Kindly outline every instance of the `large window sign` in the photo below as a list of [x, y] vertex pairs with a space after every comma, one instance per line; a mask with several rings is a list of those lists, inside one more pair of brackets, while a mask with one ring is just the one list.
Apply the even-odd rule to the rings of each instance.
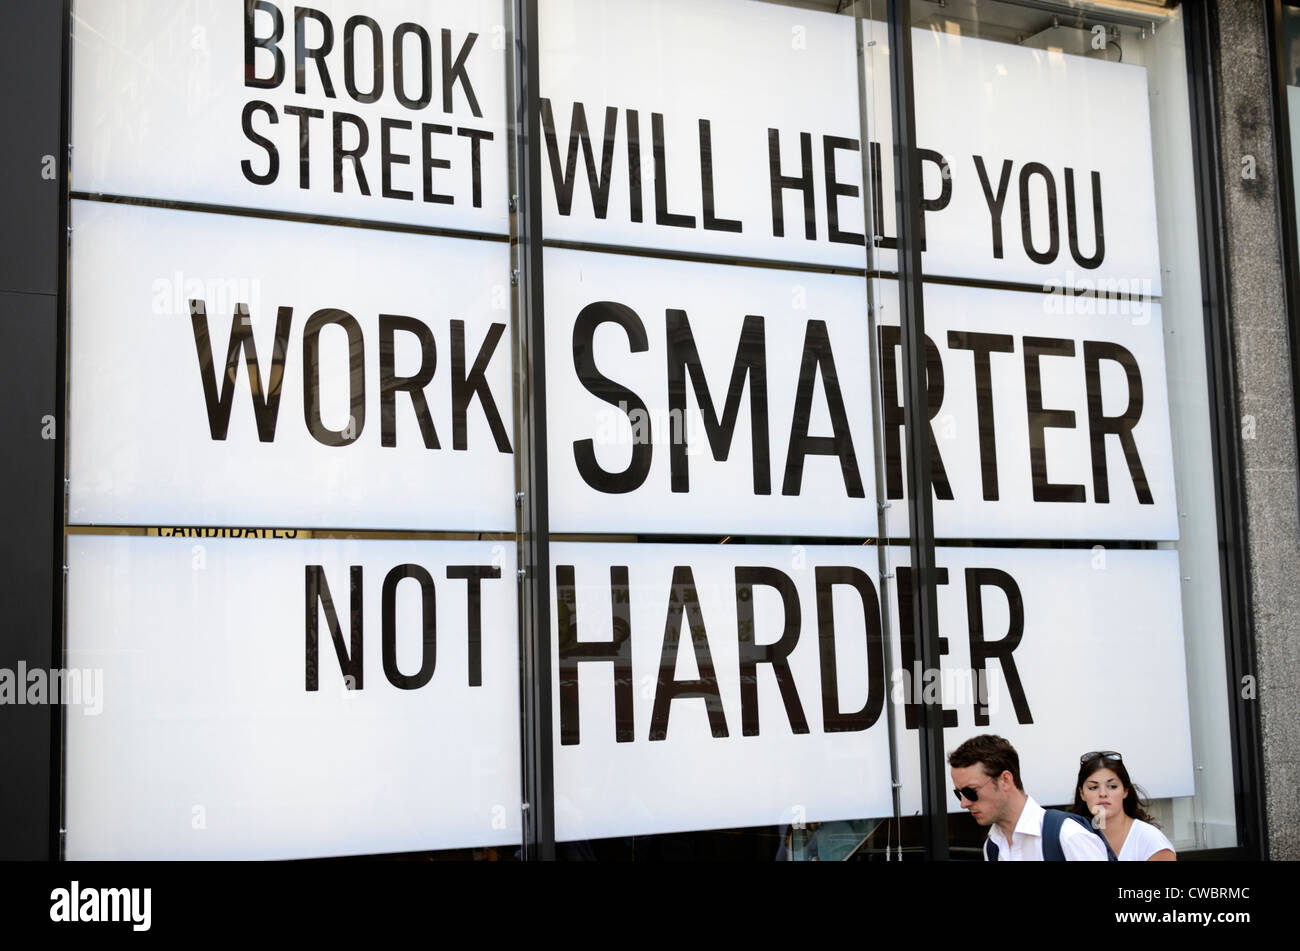
[[[1003, 291], [935, 284], [925, 287], [927, 375], [935, 531], [939, 538], [1098, 539], [1177, 539], [1178, 525], [1161, 304]], [[884, 469], [888, 499], [904, 497], [901, 347], [892, 287], [883, 295], [888, 322], [881, 326]], [[889, 511], [890, 536], [906, 534], [906, 506]]]
[[545, 145], [543, 194], [546, 234], [552, 239], [862, 267], [863, 216], [858, 187], [861, 181], [855, 42], [852, 19], [745, 0], [713, 0], [703, 3], [603, 3], [598, 0], [541, 0], [541, 119]]
[[390, 0], [379, 8], [352, 0], [319, 0], [308, 6], [273, 0], [210, 3], [191, 0], [77, 0], [72, 137], [78, 148], [73, 190], [501, 233], [507, 231], [503, 6], [495, 0], [434, 4], [421, 0]]
[[[951, 197], [942, 209], [923, 199], [926, 332], [942, 352], [944, 393], [931, 421], [937, 457], [961, 473], [970, 452], [969, 407], [959, 400], [972, 373], [988, 372], [991, 413], [981, 414], [979, 459], [987, 464], [996, 446], [997, 478], [982, 464], [983, 509], [990, 491], [1034, 498], [1035, 532], [1007, 534], [1024, 540], [1016, 553], [1046, 568], [1059, 554], [1042, 548], [1073, 544], [1111, 573], [1139, 560], [1163, 560], [1168, 574], [1121, 593], [1092, 591], [1082, 603], [1071, 596], [1085, 582], [1060, 574], [1063, 630], [1074, 613], [1089, 620], [1107, 612], [1100, 600], [1118, 600], [1113, 632], [1097, 630], [1060, 652], [1057, 689], [1072, 694], [1083, 654], [1110, 658], [1103, 672], [1084, 676], [1090, 702], [1080, 701], [1076, 713], [1086, 724], [1101, 706], [1127, 711], [1126, 727], [1077, 750], [1120, 749], [1132, 775], [1154, 799], [1151, 809], [1179, 848], [1235, 845], [1237, 836], [1224, 643], [1223, 550], [1210, 427], [1215, 399], [1207, 375], [1206, 291], [1202, 285], [1192, 122], [1182, 12], [1168, 9], [1123, 22], [1116, 4], [1086, 4], [1073, 19], [990, 0], [977, 0], [967, 15], [941, 9], [918, 13], [912, 34], [917, 143], [942, 153], [950, 169]], [[936, 481], [935, 534], [959, 543], [986, 536], [977, 509], [944, 499]], [[1180, 644], [1145, 655], [1146, 640], [1133, 635], [1147, 612], [1175, 610]], [[1016, 282], [1018, 306], [979, 307], [975, 291], [943, 286], [965, 282]], [[1039, 800], [1071, 801], [1068, 770], [1035, 770], [1026, 777]], [[950, 749], [972, 732], [962, 724], [947, 724], [943, 744]], [[1001, 352], [975, 333], [1012, 335], [1013, 352]], [[970, 823], [953, 822], [949, 830], [972, 846], [978, 843]], [[1032, 462], [1027, 482], [1017, 459], [1027, 435]], [[1172, 668], [1180, 686], [1171, 694], [1154, 683]], [[945, 204], [929, 167], [924, 195]], [[954, 353], [953, 329], [966, 332], [968, 352]], [[1167, 755], [1175, 747], [1183, 758], [1174, 783]], [[1170, 718], [1190, 724], [1186, 733], [1169, 725]], [[1010, 383], [1012, 360], [1024, 378]], [[1062, 727], [1067, 742], [1081, 737]]]
[[871, 534], [875, 521], [866, 310], [860, 278], [658, 260], [553, 249], [546, 254], [549, 455], [552, 525], [556, 532], [608, 531], [852, 535]]
[[103, 670], [103, 708], [67, 719], [68, 858], [281, 858], [495, 845], [519, 842], [518, 678], [513, 546], [483, 542], [441, 542], [124, 538], [81, 536], [69, 540], [68, 664]]
[[[522, 840], [516, 554], [512, 533], [497, 541], [393, 540], [394, 532], [513, 533], [515, 527], [513, 358], [506, 176], [504, 35], [499, 4], [230, 2], [80, 1], [75, 5], [69, 348], [67, 658], [103, 672], [103, 710], [68, 721], [65, 754], [67, 856], [77, 858], [300, 857], [519, 845]], [[139, 536], [159, 525], [192, 538], [90, 536], [85, 527], [108, 525]], [[316, 532], [310, 542], [264, 537], [265, 526]]]
[[1161, 295], [1147, 71], [1138, 65], [978, 39], [931, 29], [913, 31], [917, 140], [926, 158], [924, 267], [927, 274], [1072, 288], [1140, 298]]
[[[558, 531], [710, 532], [758, 535], [872, 536], [875, 532], [875, 465], [883, 466], [888, 500], [904, 499], [902, 374], [896, 290], [886, 283], [879, 296], [882, 380], [871, 379], [862, 279], [844, 276], [671, 261], [552, 249], [546, 255], [552, 525]], [[936, 532], [944, 538], [1176, 538], [1178, 531], [1159, 305], [933, 285], [925, 290]], [[883, 458], [878, 462], [870, 431], [871, 385], [882, 389]], [[906, 535], [907, 509], [901, 504], [888, 513], [891, 537]]]
[[[867, 546], [552, 545], [555, 575], [557, 837], [594, 838], [740, 825], [773, 825], [840, 820], [890, 811], [884, 705], [893, 702], [905, 736], [913, 737], [927, 692], [943, 698], [947, 725], [969, 732], [997, 732], [1013, 740], [1043, 802], [1070, 801], [1073, 777], [1060, 751], [1124, 746], [1127, 755], [1144, 764], [1144, 784], [1153, 796], [1185, 796], [1193, 789], [1176, 553], [1156, 551], [1031, 551], [998, 549], [939, 549], [939, 608], [946, 652], [940, 671], [923, 671], [906, 641], [899, 666], [889, 668], [884, 657], [874, 549]], [[913, 588], [905, 548], [890, 552], [899, 573], [892, 616], [910, 617]], [[1098, 695], [1142, 697], [1143, 729], [1134, 732], [1129, 705], [1098, 702]], [[1129, 660], [1117, 671], [1106, 659], [1121, 650]]]
[[269, 524], [318, 527], [513, 531], [514, 522], [507, 254], [505, 244], [79, 201], [73, 206], [70, 521], [100, 524]]
[[[542, 0], [541, 66], [549, 478], [553, 530], [580, 534], [901, 539], [908, 533], [898, 295], [888, 272], [898, 267], [888, 75], [880, 23], [747, 0], [629, 4]], [[1060, 750], [1123, 746], [1139, 763], [1149, 794], [1171, 800], [1195, 795], [1188, 676], [1203, 677], [1204, 653], [1187, 669], [1183, 604], [1208, 607], [1191, 566], [1204, 567], [1200, 524], [1182, 541], [1204, 482], [1197, 464], [1174, 454], [1176, 425], [1189, 446], [1205, 438], [1191, 401], [1173, 411], [1170, 392], [1203, 372], [1203, 358], [1181, 342], [1201, 325], [1185, 292], [1196, 268], [1162, 272], [1157, 197], [1183, 187], [1179, 163], [1159, 182], [1153, 157], [1152, 82], [1177, 112], [1183, 90], [1168, 85], [1181, 62], [1126, 35], [1127, 55], [1108, 47], [1110, 28], [1025, 30], [1021, 44], [980, 39], [941, 10], [914, 34], [926, 352], [935, 536], [960, 547], [940, 547], [937, 585], [944, 666], [1002, 691], [999, 711], [971, 712], [943, 685], [947, 745], [984, 730], [1012, 737], [1043, 801], [1070, 801], [1073, 775]], [[870, 764], [886, 737], [870, 666], [924, 683], [909, 663], [912, 589], [905, 548], [890, 546], [884, 572], [871, 545], [845, 550], [808, 543], [789, 548], [552, 545], [557, 605], [557, 829], [571, 839], [748, 825], [840, 820], [889, 813], [890, 771]], [[854, 565], [877, 607], [854, 614], [843, 669], [874, 716], [856, 746], [834, 727], [840, 706], [806, 713], [840, 694], [823, 658], [839, 656], [837, 597], [817, 588], [816, 571]], [[1096, 713], [1099, 697], [1112, 713], [1138, 703], [1152, 729], [1130, 730], [1130, 714]], [[905, 691], [898, 721], [911, 737], [919, 701]], [[884, 657], [871, 617], [907, 656]], [[915, 743], [900, 738], [902, 775], [916, 768]], [[1036, 15], [1009, 11], [1005, 33]], [[674, 741], [668, 712], [679, 709], [684, 722]], [[1024, 547], [979, 548], [986, 538]], [[872, 429], [872, 388], [881, 400]]]
[[[922, 334], [913, 365], [930, 413], [907, 433], [889, 52], [883, 5], [729, 0], [529, 0], [539, 42], [529, 49], [510, 2], [417, 0], [76, 0], [73, 6], [67, 349], [66, 663], [102, 672], [102, 710], [67, 713], [64, 758], [66, 856], [76, 858], [286, 858], [463, 849], [528, 856], [550, 823], [571, 854], [634, 854], [647, 836], [731, 829], [760, 855], [794, 854], [808, 824], [841, 824], [863, 854], [911, 835], [920, 795], [922, 706], [941, 704], [943, 746], [989, 731], [1015, 743], [1031, 793], [1043, 804], [1069, 802], [1080, 752], [1121, 749], [1178, 847], [1235, 844], [1215, 490], [1181, 33], [1166, 10], [1159, 31], [1063, 23], [1022, 2], [967, 21], [932, 3], [912, 32], [920, 215]], [[934, 526], [909, 539], [909, 452], [929, 441]], [[914, 630], [923, 584], [935, 587], [938, 669], [922, 670]], [[935, 546], [936, 573], [912, 571], [912, 543]], [[520, 678], [550, 651], [550, 677]]]
[[[887, 77], [869, 74], [870, 115], [879, 117], [864, 154], [858, 104], [854, 19], [742, 0], [695, 3], [610, 4], [597, 0], [543, 0], [542, 119], [552, 188], [545, 189], [548, 237], [563, 240], [860, 267], [864, 262], [863, 165], [868, 167], [880, 268], [895, 267], [892, 152]], [[918, 30], [915, 45], [917, 129], [924, 176], [924, 266], [930, 274], [1091, 290], [1143, 297], [1161, 293], [1146, 77], [1142, 68]], [[867, 42], [883, 42], [883, 25], [867, 22]]]

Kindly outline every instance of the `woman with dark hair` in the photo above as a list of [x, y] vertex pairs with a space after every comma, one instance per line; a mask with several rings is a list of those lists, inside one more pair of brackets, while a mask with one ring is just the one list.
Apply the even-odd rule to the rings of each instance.
[[1158, 828], [1140, 798], [1141, 790], [1133, 784], [1119, 753], [1112, 751], [1088, 752], [1081, 757], [1073, 809], [1075, 813], [1089, 818], [1103, 834], [1119, 861], [1176, 861], [1176, 856], [1172, 844]]

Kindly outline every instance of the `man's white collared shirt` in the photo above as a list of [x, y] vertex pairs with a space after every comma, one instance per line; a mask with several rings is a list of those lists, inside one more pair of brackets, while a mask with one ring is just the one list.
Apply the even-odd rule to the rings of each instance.
[[[1045, 811], [1032, 797], [1028, 796], [1013, 833], [1013, 841], [1008, 844], [1000, 828], [995, 824], [991, 826], [988, 837], [998, 847], [998, 861], [1043, 861], [1042, 833]], [[1105, 846], [1098, 835], [1072, 820], [1066, 820], [1061, 826], [1059, 839], [1066, 861], [1108, 861]], [[988, 860], [987, 848], [984, 856]]]

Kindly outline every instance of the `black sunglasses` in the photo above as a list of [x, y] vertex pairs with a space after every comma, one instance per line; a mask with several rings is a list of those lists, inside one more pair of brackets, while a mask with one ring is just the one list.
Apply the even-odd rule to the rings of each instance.
[[960, 805], [963, 798], [969, 801], [974, 802], [978, 800], [978, 790], [981, 789], [994, 779], [990, 777], [977, 787], [967, 786], [951, 790]]
[[1080, 758], [1080, 764], [1082, 765], [1094, 759], [1111, 760], [1122, 762], [1122, 757], [1120, 753], [1113, 751], [1094, 751], [1083, 754]]

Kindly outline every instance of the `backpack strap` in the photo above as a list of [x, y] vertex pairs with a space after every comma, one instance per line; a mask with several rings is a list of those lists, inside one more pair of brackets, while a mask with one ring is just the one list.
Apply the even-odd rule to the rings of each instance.
[[1060, 840], [1060, 833], [1063, 823], [1067, 818], [1078, 823], [1100, 838], [1105, 849], [1108, 861], [1117, 861], [1117, 857], [1102, 832], [1094, 827], [1086, 818], [1075, 813], [1052, 809], [1045, 810], [1042, 834], [1042, 844], [1044, 861], [1066, 861]]
[[985, 860], [996, 862], [999, 857], [999, 848], [995, 842], [989, 837], [985, 839], [984, 848]]
[[1060, 831], [1067, 814], [1059, 810], [1049, 809], [1045, 811], [1042, 829], [1042, 844], [1043, 860], [1048, 861], [1065, 861], [1065, 856], [1060, 841]]

